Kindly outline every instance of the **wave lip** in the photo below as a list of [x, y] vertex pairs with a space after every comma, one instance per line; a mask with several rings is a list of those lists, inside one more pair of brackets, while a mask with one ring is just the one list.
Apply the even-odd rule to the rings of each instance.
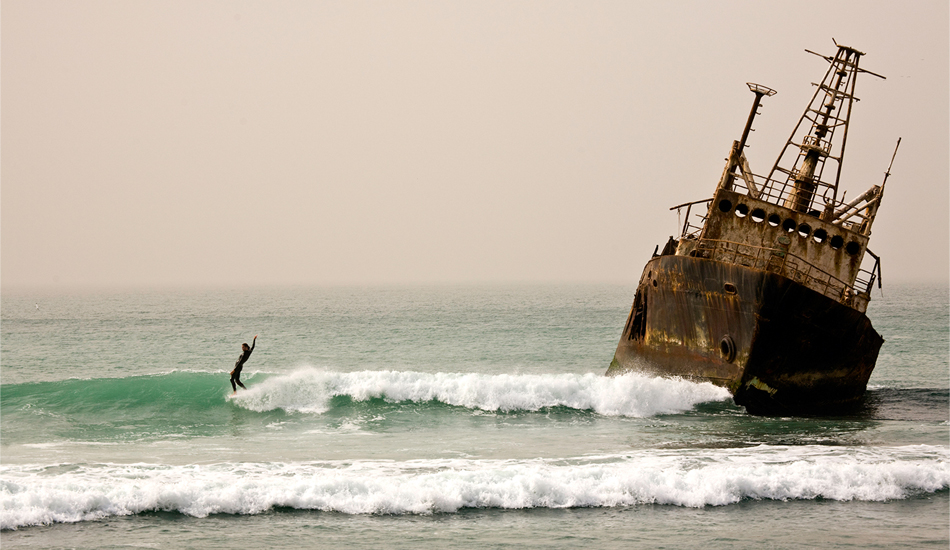
[[407, 371], [365, 371], [345, 373], [303, 369], [287, 375], [274, 376], [238, 394], [234, 401], [241, 406], [260, 412], [279, 408], [288, 411], [322, 413], [330, 409], [330, 400], [337, 396], [347, 396], [356, 401], [383, 399], [390, 402], [426, 402], [435, 401], [455, 406], [490, 411], [533, 411], [554, 407], [565, 407], [577, 410], [590, 410], [606, 416], [642, 417], [683, 412], [702, 402], [723, 400], [729, 397], [728, 391], [708, 383], [696, 383], [683, 380], [659, 378], [633, 373], [611, 378], [592, 374], [534, 375], [530, 374], [492, 375], [469, 373], [426, 373]]
[[729, 505], [745, 499], [816, 499], [881, 501], [946, 490], [950, 485], [950, 450], [943, 447], [921, 445], [895, 448], [829, 447], [763, 447], [684, 452], [642, 451], [631, 455], [552, 460], [440, 460], [285, 463], [236, 463], [180, 466], [108, 464], [0, 467], [0, 496], [3, 505], [0, 529], [61, 522], [74, 522], [153, 511], [176, 512], [200, 518], [213, 514], [256, 514], [277, 507], [359, 514], [415, 514], [452, 513], [464, 508], [499, 508], [504, 509], [621, 506], [655, 504], [695, 507]]

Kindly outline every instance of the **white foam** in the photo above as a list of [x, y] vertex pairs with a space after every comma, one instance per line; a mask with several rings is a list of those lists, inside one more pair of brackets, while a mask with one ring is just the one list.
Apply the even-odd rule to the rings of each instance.
[[764, 446], [755, 448], [681, 451], [641, 451], [627, 455], [553, 460], [474, 460], [468, 459], [286, 463], [236, 463], [180, 466], [99, 464], [0, 467], [0, 492], [3, 529], [58, 522], [75, 522], [150, 511], [171, 511], [201, 518], [216, 513], [257, 514], [277, 506], [355, 514], [425, 514], [457, 511], [464, 508], [498, 508], [507, 509], [624, 506], [648, 503], [695, 507], [727, 505], [746, 499], [816, 499], [884, 501], [950, 488], [950, 449], [924, 445], [894, 448], [880, 447]]
[[301, 369], [290, 374], [274, 376], [239, 393], [233, 401], [251, 410], [262, 411], [278, 409], [293, 411], [320, 413], [328, 411], [333, 396], [348, 396], [359, 402], [375, 398], [395, 402], [417, 402], [438, 401], [446, 404], [488, 411], [534, 411], [549, 407], [566, 407], [581, 410], [591, 410], [603, 415], [640, 417], [681, 412], [692, 408], [698, 403], [723, 400], [729, 397], [728, 391], [708, 383], [695, 383], [683, 380], [662, 378], [633, 373], [611, 378], [593, 374], [491, 375], [468, 373], [426, 373], [407, 371], [365, 371], [345, 373], [323, 371], [315, 369]]
[[71, 446], [118, 446], [122, 443], [114, 442], [86, 441], [56, 441], [58, 442], [36, 443], [29, 443], [21, 444], [25, 447], [44, 449], [51, 448]]

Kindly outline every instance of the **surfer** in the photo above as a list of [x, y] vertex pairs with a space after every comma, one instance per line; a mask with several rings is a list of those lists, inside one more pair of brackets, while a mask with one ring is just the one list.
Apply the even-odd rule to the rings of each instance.
[[250, 356], [256, 345], [256, 341], [257, 335], [255, 335], [252, 341], [252, 345], [249, 347], [247, 343], [242, 343], [242, 352], [238, 360], [235, 364], [235, 368], [231, 372], [231, 382], [234, 393], [231, 395], [236, 395], [236, 390], [237, 386], [247, 389], [240, 381], [240, 375], [244, 365]]

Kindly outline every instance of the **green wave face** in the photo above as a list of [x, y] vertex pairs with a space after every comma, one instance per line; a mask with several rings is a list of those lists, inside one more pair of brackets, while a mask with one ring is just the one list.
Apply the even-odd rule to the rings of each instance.
[[230, 392], [229, 377], [225, 374], [174, 372], [169, 374], [117, 378], [47, 382], [7, 385], [0, 388], [3, 434], [6, 443], [35, 441], [40, 442], [56, 439], [102, 441], [122, 441], [179, 434], [186, 436], [212, 435], [239, 410], [227, 405], [227, 396]]
[[[656, 378], [633, 373], [612, 378], [591, 374], [495, 375], [472, 373], [428, 373], [409, 371], [373, 371], [339, 372], [305, 368], [282, 374], [246, 373], [246, 386], [233, 399], [227, 373], [175, 372], [156, 375], [2, 385], [0, 389], [2, 444], [46, 444], [66, 441], [115, 443], [210, 436], [239, 436], [282, 432], [290, 441], [312, 430], [345, 431], [353, 427], [375, 434], [452, 426], [463, 434], [471, 430], [471, 422], [493, 422], [492, 418], [533, 429], [551, 423], [582, 424], [671, 415], [741, 415], [723, 388], [680, 380]], [[856, 425], [880, 419], [942, 420], [947, 409], [948, 393], [944, 390], [870, 391], [866, 410], [853, 417]], [[784, 421], [756, 423], [763, 431], [757, 438], [784, 438]]]
[[353, 421], [377, 434], [393, 428], [410, 429], [463, 421], [473, 415], [498, 415], [523, 418], [528, 423], [588, 418], [592, 415], [608, 417], [640, 417], [687, 412], [708, 401], [727, 403], [725, 391], [711, 385], [639, 376], [629, 376], [610, 379], [597, 375], [490, 375], [470, 373], [426, 373], [407, 371], [330, 372], [313, 369], [303, 369], [283, 374], [250, 374], [245, 378], [248, 388], [229, 400], [230, 388], [227, 374], [184, 372], [122, 378], [56, 381], [1, 386], [4, 443], [41, 444], [58, 441], [115, 442], [234, 434], [235, 427], [260, 432], [270, 427], [286, 430], [336, 429]]

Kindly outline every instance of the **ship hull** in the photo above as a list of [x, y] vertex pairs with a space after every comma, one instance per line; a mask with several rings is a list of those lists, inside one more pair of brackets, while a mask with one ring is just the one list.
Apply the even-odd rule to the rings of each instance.
[[654, 257], [644, 268], [633, 307], [607, 375], [636, 371], [707, 381], [728, 388], [737, 404], [745, 407], [751, 414], [770, 415], [826, 414], [844, 413], [859, 405], [883, 342], [866, 315], [778, 274], [768, 271], [689, 256], [665, 255]]

